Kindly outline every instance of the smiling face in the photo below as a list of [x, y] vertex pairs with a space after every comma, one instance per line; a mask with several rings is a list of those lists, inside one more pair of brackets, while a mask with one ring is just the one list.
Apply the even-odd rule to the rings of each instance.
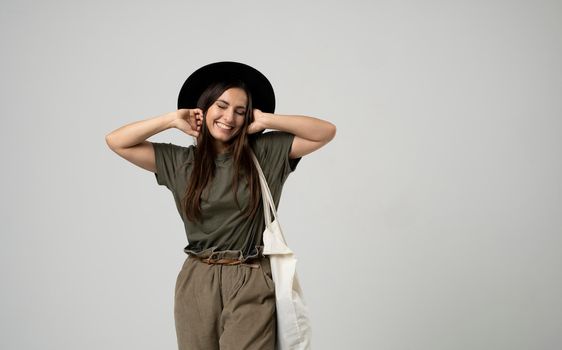
[[218, 153], [223, 153], [231, 140], [235, 137], [244, 125], [245, 116], [247, 101], [247, 96], [244, 90], [240, 88], [230, 88], [225, 91], [209, 108], [206, 114], [206, 125], [211, 135], [213, 136], [215, 145]]

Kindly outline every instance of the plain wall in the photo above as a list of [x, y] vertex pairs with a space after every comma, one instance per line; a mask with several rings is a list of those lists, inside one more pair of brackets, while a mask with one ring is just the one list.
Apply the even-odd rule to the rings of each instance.
[[[284, 187], [278, 214], [288, 242], [299, 258], [298, 273], [312, 316], [314, 349], [456, 350], [491, 349], [554, 349], [562, 347], [562, 154], [562, 3], [555, 1], [168, 1], [9, 1], [3, 1], [0, 14], [1, 66], [1, 141], [0, 342], [1, 349], [175, 349], [176, 343], [173, 315], [174, 281], [185, 258], [187, 240], [170, 191], [156, 183], [154, 174], [132, 165], [112, 152], [105, 143], [105, 135], [122, 125], [175, 110], [179, 89], [189, 74], [206, 63], [225, 60], [241, 61], [257, 68], [270, 78], [276, 92], [278, 114], [311, 115], [336, 124], [337, 137], [321, 150], [305, 156]], [[168, 130], [148, 140], [189, 145], [193, 140], [178, 130]]]

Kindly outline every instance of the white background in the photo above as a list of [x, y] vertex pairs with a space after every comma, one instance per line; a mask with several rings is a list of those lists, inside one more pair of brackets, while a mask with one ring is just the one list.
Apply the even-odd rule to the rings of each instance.
[[[554, 349], [562, 347], [562, 139], [562, 4], [557, 1], [168, 1], [3, 1], [0, 15], [1, 135], [0, 349], [175, 349], [176, 343], [173, 316], [174, 282], [185, 257], [186, 237], [170, 191], [157, 185], [154, 174], [132, 165], [109, 150], [103, 137], [122, 125], [175, 110], [179, 89], [189, 74], [206, 63], [225, 60], [241, 61], [257, 68], [271, 80], [277, 95], [276, 113], [310, 115], [335, 123], [337, 137], [324, 148], [305, 156], [284, 187], [279, 213], [287, 240], [299, 258], [298, 272], [312, 315], [314, 349], [457, 350], [490, 349]], [[149, 140], [189, 145], [193, 140], [178, 130], [167, 130]]]

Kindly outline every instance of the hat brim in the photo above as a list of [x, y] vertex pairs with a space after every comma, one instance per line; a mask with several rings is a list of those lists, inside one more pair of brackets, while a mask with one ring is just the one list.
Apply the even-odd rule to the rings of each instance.
[[187, 78], [179, 92], [178, 101], [178, 109], [189, 108], [187, 109], [197, 108], [197, 101], [202, 93], [211, 83], [223, 80], [228, 80], [239, 79], [245, 82], [249, 89], [252, 96], [252, 103], [253, 107], [267, 113], [273, 113], [275, 109], [275, 97], [273, 87], [267, 78], [260, 72], [256, 69], [248, 65], [242, 63], [229, 61], [222, 61], [209, 64], [198, 69]]

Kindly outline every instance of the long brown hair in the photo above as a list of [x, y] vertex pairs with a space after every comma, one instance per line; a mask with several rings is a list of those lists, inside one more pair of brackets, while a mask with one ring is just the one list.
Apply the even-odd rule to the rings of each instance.
[[255, 214], [260, 204], [261, 195], [259, 181], [259, 177], [251, 156], [250, 151], [253, 147], [257, 134], [247, 134], [247, 127], [253, 120], [252, 96], [249, 90], [242, 80], [235, 81], [223, 81], [214, 83], [208, 86], [198, 99], [197, 105], [203, 112], [203, 120], [194, 153], [193, 167], [182, 202], [182, 209], [189, 220], [202, 222], [201, 197], [204, 189], [214, 178], [216, 169], [214, 161], [217, 155], [217, 151], [214, 145], [214, 139], [207, 128], [206, 119], [208, 110], [213, 104], [227, 89], [235, 87], [243, 89], [247, 96], [247, 102], [243, 125], [238, 133], [229, 143], [227, 151], [231, 151], [233, 159], [233, 190], [237, 206], [241, 209], [237, 196], [237, 192], [240, 178], [245, 174], [250, 192], [250, 204], [244, 217], [249, 217]]

